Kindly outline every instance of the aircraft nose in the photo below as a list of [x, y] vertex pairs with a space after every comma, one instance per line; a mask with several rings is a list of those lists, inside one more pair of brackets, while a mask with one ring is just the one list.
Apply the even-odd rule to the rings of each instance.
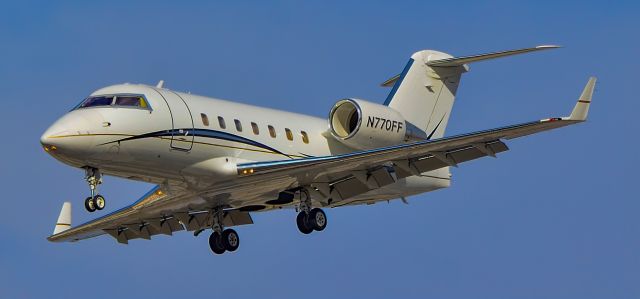
[[48, 153], [53, 155], [65, 152], [74, 149], [73, 143], [69, 141], [71, 131], [69, 129], [63, 122], [57, 121], [52, 125], [41, 135], [40, 140], [44, 150]]
[[54, 156], [71, 158], [72, 157], [79, 158], [85, 155], [93, 143], [93, 136], [88, 132], [92, 129], [89, 122], [83, 117], [76, 115], [66, 115], [50, 126], [40, 137], [40, 141], [45, 151]]
[[42, 134], [40, 138], [40, 142], [46, 151], [48, 152], [57, 150], [62, 144], [65, 135], [69, 133], [69, 130], [67, 129], [61, 124], [57, 121], [52, 125]]
[[49, 135], [45, 132], [40, 138], [40, 142], [43, 147], [45, 150], [45, 151], [49, 152], [52, 146], [50, 138], [46, 137]]
[[52, 145], [57, 141], [53, 137], [59, 135], [56, 133], [60, 133], [64, 132], [61, 127], [54, 123], [55, 124], [51, 126], [44, 132], [43, 133], [40, 138], [40, 142], [43, 146], [48, 145]]

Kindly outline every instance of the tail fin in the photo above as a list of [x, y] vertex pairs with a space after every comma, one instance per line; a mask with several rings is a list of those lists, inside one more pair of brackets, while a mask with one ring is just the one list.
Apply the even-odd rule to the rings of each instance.
[[394, 77], [384, 82], [382, 86], [393, 86], [384, 104], [400, 112], [408, 122], [425, 132], [429, 139], [443, 137], [451, 112], [462, 73], [469, 71], [468, 63], [548, 49], [557, 48], [557, 46], [538, 46], [538, 47], [498, 52], [462, 57], [453, 57], [448, 54], [432, 50], [425, 50], [414, 53], [400, 75]]

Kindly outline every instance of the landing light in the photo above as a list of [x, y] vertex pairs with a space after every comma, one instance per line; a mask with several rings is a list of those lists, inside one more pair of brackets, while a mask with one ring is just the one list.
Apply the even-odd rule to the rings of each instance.
[[47, 145], [43, 146], [43, 147], [46, 152], [53, 151], [57, 150], [57, 147], [53, 145]]

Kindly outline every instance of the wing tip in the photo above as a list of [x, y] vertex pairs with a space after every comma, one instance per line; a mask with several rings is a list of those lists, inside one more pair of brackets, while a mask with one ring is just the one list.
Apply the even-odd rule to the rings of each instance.
[[71, 202], [68, 202], [68, 201], [63, 203], [62, 207], [55, 226], [54, 228], [53, 235], [55, 235], [61, 233], [70, 229], [72, 221], [71, 223], [72, 218], [71, 211], [72, 207], [71, 206]]
[[45, 239], [50, 242], [55, 243], [61, 242], [60, 237], [61, 233], [56, 233], [58, 234], [53, 234], [49, 236]]
[[584, 121], [587, 119], [590, 106], [592, 100], [593, 94], [597, 80], [597, 77], [591, 76], [585, 86], [568, 119], [569, 120]]
[[541, 45], [534, 47], [537, 49], [551, 49], [562, 48], [562, 46], [558, 45], [548, 44], [550, 45]]

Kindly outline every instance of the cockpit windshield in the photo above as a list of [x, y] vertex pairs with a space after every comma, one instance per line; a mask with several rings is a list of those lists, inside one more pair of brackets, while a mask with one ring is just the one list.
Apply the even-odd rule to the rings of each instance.
[[92, 107], [103, 107], [107, 106], [114, 107], [130, 107], [135, 108], [150, 109], [148, 104], [144, 96], [140, 95], [134, 95], [129, 94], [125, 95], [109, 95], [91, 96], [87, 98], [79, 105], [75, 108], [78, 109]]
[[78, 108], [82, 108], [100, 106], [107, 106], [111, 105], [112, 102], [114, 97], [112, 96], [93, 96], [85, 99], [78, 107]]

